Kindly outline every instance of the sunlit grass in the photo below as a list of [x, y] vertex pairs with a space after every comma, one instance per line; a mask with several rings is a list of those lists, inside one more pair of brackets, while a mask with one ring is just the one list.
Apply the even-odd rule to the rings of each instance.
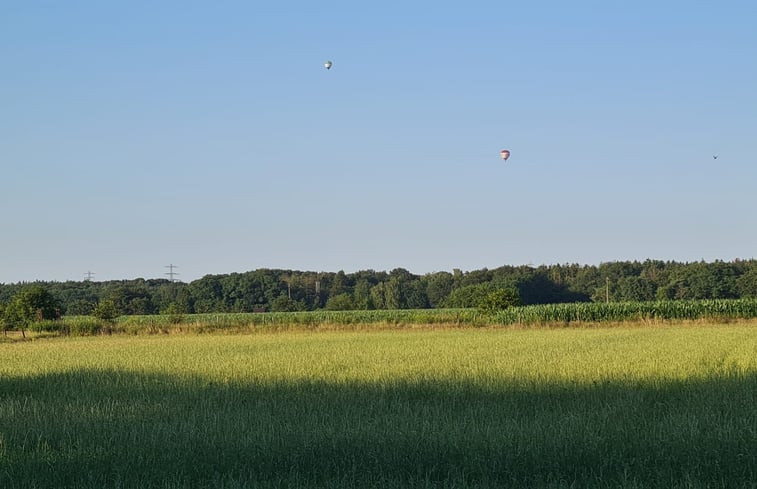
[[0, 344], [0, 487], [653, 487], [754, 487], [757, 475], [757, 329], [746, 325], [533, 330], [461, 329], [357, 332], [299, 332], [230, 336], [122, 336], [60, 339]]

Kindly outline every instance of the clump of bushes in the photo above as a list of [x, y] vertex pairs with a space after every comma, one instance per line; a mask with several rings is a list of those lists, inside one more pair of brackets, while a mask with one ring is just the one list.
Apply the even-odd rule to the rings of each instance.
[[492, 314], [513, 307], [519, 306], [521, 302], [517, 289], [513, 288], [506, 288], [508, 289], [499, 288], [486, 293], [479, 302], [478, 307], [479, 311], [485, 314]]

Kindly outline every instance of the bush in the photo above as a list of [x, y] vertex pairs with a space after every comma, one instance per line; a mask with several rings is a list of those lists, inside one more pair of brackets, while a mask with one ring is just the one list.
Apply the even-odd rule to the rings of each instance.
[[306, 310], [306, 306], [304, 301], [298, 301], [291, 299], [286, 295], [281, 295], [275, 299], [271, 303], [271, 311], [276, 312], [291, 312], [302, 311]]
[[491, 285], [487, 283], [479, 284], [464, 286], [453, 290], [450, 294], [444, 301], [444, 307], [449, 308], [470, 308], [479, 306], [486, 298], [486, 297], [492, 290]]
[[118, 313], [114, 301], [110, 299], [104, 299], [99, 302], [94, 308], [92, 313], [96, 318], [101, 320], [111, 322], [118, 317]]
[[182, 307], [178, 303], [173, 302], [166, 307], [162, 314], [168, 315], [168, 319], [169, 323], [174, 324], [181, 324], [184, 320], [184, 312]]
[[520, 298], [517, 289], [513, 288], [509, 288], [507, 289], [496, 289], [486, 294], [481, 300], [478, 305], [479, 310], [484, 313], [490, 314], [513, 307], [520, 305]]
[[348, 293], [343, 293], [329, 298], [325, 306], [326, 310], [334, 311], [341, 310], [355, 310], [355, 305], [351, 295]]

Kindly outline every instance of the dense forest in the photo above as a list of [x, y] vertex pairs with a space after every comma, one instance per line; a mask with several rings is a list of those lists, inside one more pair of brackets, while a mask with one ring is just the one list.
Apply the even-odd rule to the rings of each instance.
[[[368, 270], [353, 273], [337, 272], [315, 272], [269, 269], [220, 275], [208, 275], [191, 283], [173, 282], [163, 279], [141, 279], [99, 282], [92, 281], [34, 282], [53, 294], [63, 315], [89, 315], [97, 303], [105, 299], [114, 303], [119, 314], [157, 314], [167, 311], [177, 311], [185, 313], [372, 309], [403, 309], [477, 306], [487, 293], [496, 289], [516, 290], [522, 304], [603, 301], [638, 301], [662, 299], [757, 298], [757, 259], [745, 260], [683, 263], [670, 261], [612, 262], [595, 265], [504, 266], [494, 269], [483, 269], [465, 272], [456, 270], [417, 275], [399, 267], [389, 272]], [[0, 284], [0, 304], [7, 304], [16, 293], [30, 283]]]

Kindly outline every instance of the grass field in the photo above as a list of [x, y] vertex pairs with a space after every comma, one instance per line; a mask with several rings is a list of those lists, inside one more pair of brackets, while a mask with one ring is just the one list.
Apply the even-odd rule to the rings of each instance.
[[76, 337], [0, 344], [0, 488], [10, 488], [369, 487], [512, 487], [757, 488], [757, 328], [749, 324], [565, 329], [450, 329], [260, 333], [253, 335], [199, 335]]

